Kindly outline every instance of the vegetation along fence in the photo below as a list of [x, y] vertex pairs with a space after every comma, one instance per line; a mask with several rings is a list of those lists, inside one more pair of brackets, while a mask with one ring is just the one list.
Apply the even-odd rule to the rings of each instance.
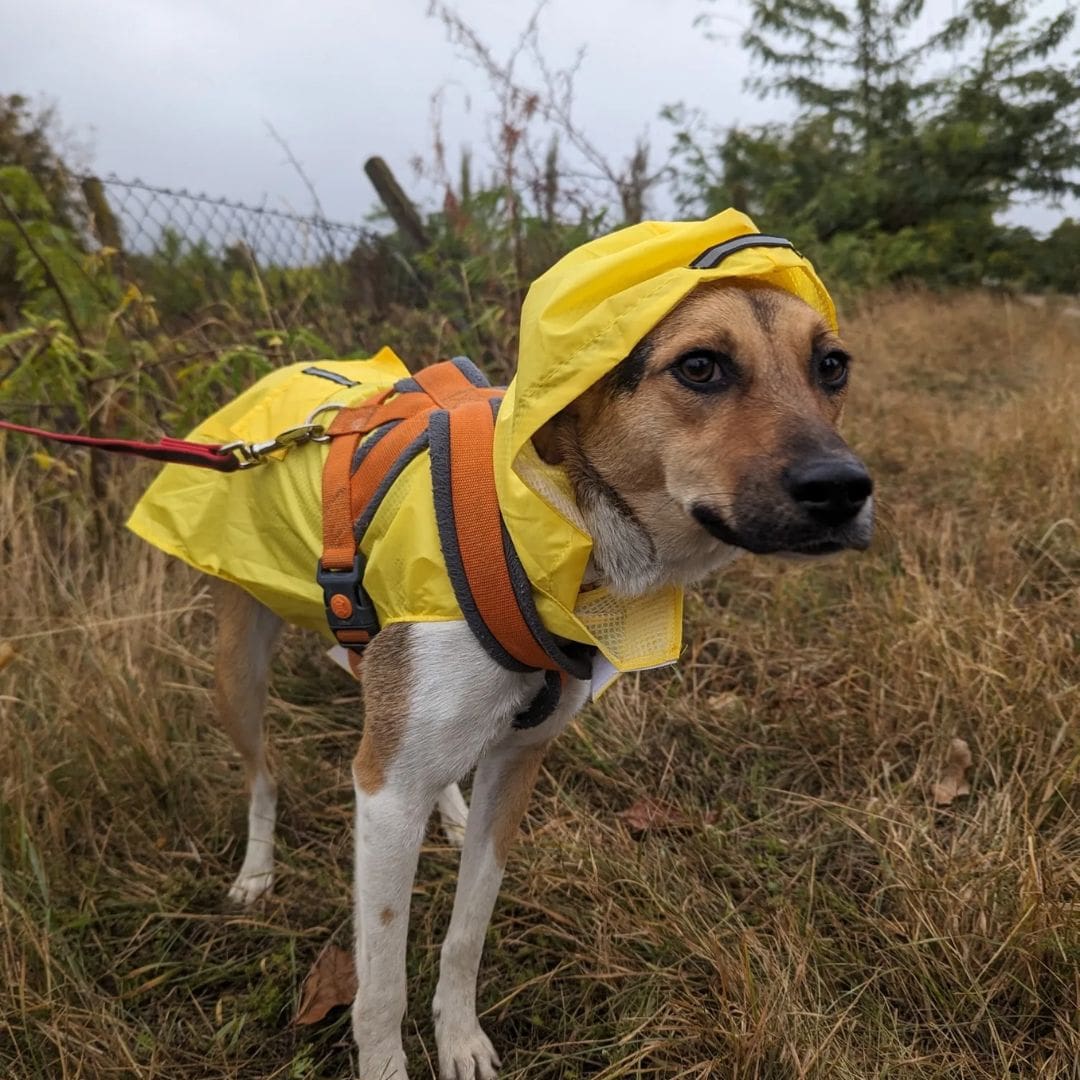
[[373, 232], [360, 226], [332, 221], [320, 216], [303, 216], [295, 213], [146, 184], [140, 180], [125, 181], [113, 175], [105, 179], [82, 177], [82, 186], [99, 241], [124, 252], [148, 254], [176, 248], [201, 249], [218, 257], [234, 257], [261, 266], [297, 267], [327, 261], [344, 262], [357, 244], [372, 242]]
[[227, 305], [247, 313], [256, 305], [309, 321], [330, 310], [379, 310], [400, 288], [399, 279], [405, 269], [390, 240], [363, 226], [330, 220], [321, 214], [307, 215], [111, 176], [104, 178], [81, 176], [80, 182], [92, 244], [111, 252], [124, 273], [153, 295], [166, 321], [205, 312], [207, 304]]

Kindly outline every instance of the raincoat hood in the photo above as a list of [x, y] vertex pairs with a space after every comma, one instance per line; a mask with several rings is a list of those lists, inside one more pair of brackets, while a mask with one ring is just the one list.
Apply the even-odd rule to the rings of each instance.
[[[810, 263], [790, 246], [758, 246], [748, 238], [759, 232], [748, 216], [730, 209], [700, 222], [643, 222], [600, 238], [573, 250], [533, 283], [522, 309], [518, 368], [499, 413], [495, 438], [495, 466], [501, 511], [535, 589], [549, 604], [543, 612], [551, 630], [580, 641], [591, 637], [619, 670], [660, 665], [676, 658], [681, 642], [682, 590], [668, 586], [647, 597], [614, 597], [605, 589], [580, 591], [593, 546], [563, 470], [543, 463], [532, 447], [531, 438], [548, 421], [622, 361], [648, 332], [699, 284], [720, 280], [743, 280], [781, 288], [808, 303], [836, 329], [835, 305]], [[711, 268], [692, 266], [706, 252], [732, 240], [736, 249]]]
[[714, 268], [698, 269], [690, 265], [707, 250], [727, 241], [759, 233], [749, 217], [731, 208], [703, 221], [640, 223], [586, 243], [567, 254], [532, 284], [522, 309], [518, 366], [511, 387], [514, 397], [500, 413], [499, 436], [510, 458], [550, 419], [624, 359], [635, 345], [698, 284], [725, 279], [748, 280], [780, 288], [798, 297], [820, 312], [833, 330], [837, 328], [834, 304], [809, 261], [791, 247], [746, 247], [730, 255]]
[[[675, 661], [681, 646], [682, 591], [670, 585], [644, 597], [619, 597], [602, 584], [584, 586], [593, 543], [564, 470], [541, 461], [531, 438], [549, 420], [622, 361], [635, 345], [698, 284], [724, 279], [772, 285], [800, 297], [836, 327], [834, 305], [809, 262], [789, 246], [756, 246], [768, 239], [738, 242], [758, 232], [748, 217], [730, 209], [702, 222], [644, 222], [585, 244], [564, 257], [532, 284], [522, 310], [518, 369], [499, 408], [492, 452], [499, 509], [530, 583], [538, 612], [550, 633], [595, 647], [614, 673]], [[231, 580], [291, 622], [326, 632], [321, 591], [313, 577], [321, 546], [321, 474], [326, 447], [313, 442], [259, 468], [227, 475], [167, 465], [134, 509], [128, 525], [147, 540], [208, 573]], [[402, 468], [371, 521], [360, 545], [366, 561], [363, 582], [381, 623], [461, 620], [436, 528], [431, 471], [424, 451]], [[386, 348], [369, 360], [329, 361], [316, 368], [297, 364], [267, 376], [200, 425], [190, 437], [212, 442], [261, 441], [302, 422], [314, 410], [329, 403], [357, 405], [381, 391], [411, 382], [407, 368]], [[730, 241], [716, 266], [700, 256]]]

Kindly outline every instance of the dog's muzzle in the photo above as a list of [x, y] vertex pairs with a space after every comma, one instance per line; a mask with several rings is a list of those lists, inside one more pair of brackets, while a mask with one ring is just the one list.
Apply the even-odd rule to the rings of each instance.
[[832, 454], [799, 461], [783, 470], [778, 484], [754, 485], [744, 498], [737, 498], [729, 515], [700, 502], [690, 509], [695, 520], [716, 538], [724, 543], [758, 554], [788, 553], [806, 555], [824, 555], [847, 549], [865, 550], [871, 539], [873, 520], [873, 482], [864, 465], [851, 454]]

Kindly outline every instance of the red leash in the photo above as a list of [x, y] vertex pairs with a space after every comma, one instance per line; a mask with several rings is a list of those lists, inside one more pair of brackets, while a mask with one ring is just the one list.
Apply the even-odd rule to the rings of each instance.
[[9, 430], [45, 439], [90, 447], [110, 452], [130, 454], [154, 460], [209, 468], [224, 472], [231, 472], [241, 468], [241, 462], [230, 449], [220, 444], [207, 444], [166, 437], [157, 442], [146, 442], [113, 438], [97, 438], [83, 435], [59, 433], [0, 420], [0, 429]]

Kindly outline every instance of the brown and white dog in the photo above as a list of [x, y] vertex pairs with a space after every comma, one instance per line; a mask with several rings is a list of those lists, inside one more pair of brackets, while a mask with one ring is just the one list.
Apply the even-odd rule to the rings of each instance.
[[[763, 285], [715, 283], [698, 287], [645, 337], [623, 362], [546, 425], [533, 440], [540, 457], [566, 468], [594, 542], [593, 578], [626, 595], [641, 595], [664, 584], [693, 582], [746, 552], [810, 557], [868, 546], [872, 529], [872, 479], [835, 430], [844, 402], [850, 360], [844, 345], [816, 311], [789, 293]], [[407, 1072], [400, 1031], [406, 1004], [406, 945], [411, 888], [427, 819], [437, 802], [450, 837], [463, 844], [459, 881], [434, 1001], [440, 1075], [447, 1080], [489, 1080], [500, 1062], [476, 1015], [476, 982], [484, 939], [507, 857], [547, 746], [586, 701], [588, 684], [572, 681], [554, 714], [536, 728], [515, 731], [508, 721], [537, 694], [543, 674], [518, 674], [499, 667], [481, 647], [464, 622], [393, 624], [377, 635], [364, 658], [364, 733], [353, 767], [357, 807], [355, 841], [355, 959], [359, 987], [352, 1013], [361, 1080], [404, 1080]], [[244, 864], [229, 895], [249, 904], [272, 884], [276, 792], [265, 762], [262, 719], [270, 660], [282, 621], [241, 589], [222, 584], [218, 591], [217, 703], [222, 721], [243, 759], [250, 791], [249, 834]], [[475, 767], [472, 807], [467, 811], [456, 782]]]

